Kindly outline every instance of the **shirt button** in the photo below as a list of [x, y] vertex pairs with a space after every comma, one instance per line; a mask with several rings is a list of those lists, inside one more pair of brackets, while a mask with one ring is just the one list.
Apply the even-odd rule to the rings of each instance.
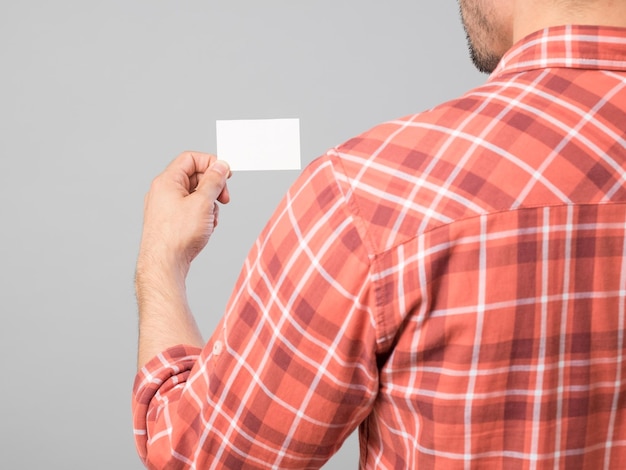
[[213, 348], [213, 355], [217, 356], [221, 354], [223, 350], [223, 343], [219, 340], [215, 342]]

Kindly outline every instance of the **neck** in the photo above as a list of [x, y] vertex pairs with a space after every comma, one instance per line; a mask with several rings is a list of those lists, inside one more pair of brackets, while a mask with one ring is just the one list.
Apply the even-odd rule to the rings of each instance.
[[626, 27], [626, 1], [620, 0], [532, 0], [516, 2], [513, 26], [513, 41], [516, 42], [529, 34], [547, 27], [571, 24]]

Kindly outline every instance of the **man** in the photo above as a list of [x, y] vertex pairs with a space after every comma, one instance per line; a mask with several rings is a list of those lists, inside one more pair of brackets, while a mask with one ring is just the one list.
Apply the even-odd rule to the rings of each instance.
[[621, 468], [626, 460], [626, 171], [626, 0], [460, 0], [461, 10], [476, 67], [491, 74], [486, 84], [428, 112], [385, 123], [332, 150], [309, 166], [290, 190], [250, 252], [221, 324], [207, 344], [203, 343], [186, 302], [184, 282], [190, 262], [208, 240], [218, 217], [215, 201], [227, 202], [228, 166], [206, 154], [184, 153], [157, 177], [146, 198], [144, 230], [137, 268], [137, 290], [140, 314], [139, 370], [134, 391], [135, 429], [140, 456], [152, 468], [319, 468], [359, 425], [362, 468]]

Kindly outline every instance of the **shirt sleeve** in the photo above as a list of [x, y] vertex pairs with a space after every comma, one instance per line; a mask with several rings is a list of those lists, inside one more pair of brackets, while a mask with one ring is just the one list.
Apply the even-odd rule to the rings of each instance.
[[363, 234], [348, 201], [349, 186], [342, 174], [340, 162], [329, 153], [306, 168], [288, 192], [250, 251], [229, 302], [225, 316], [203, 350], [182, 346], [169, 349], [151, 360], [137, 375], [134, 388], [133, 406], [135, 434], [139, 454], [148, 468], [320, 468], [369, 413], [378, 390], [376, 347], [375, 293], [370, 281], [370, 259]]

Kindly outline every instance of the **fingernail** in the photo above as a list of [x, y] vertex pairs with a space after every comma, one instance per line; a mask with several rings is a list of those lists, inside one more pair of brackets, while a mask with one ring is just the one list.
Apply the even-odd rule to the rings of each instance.
[[222, 175], [228, 175], [228, 174], [230, 170], [229, 164], [224, 161], [220, 160], [216, 160], [213, 164], [211, 168], [215, 171]]

